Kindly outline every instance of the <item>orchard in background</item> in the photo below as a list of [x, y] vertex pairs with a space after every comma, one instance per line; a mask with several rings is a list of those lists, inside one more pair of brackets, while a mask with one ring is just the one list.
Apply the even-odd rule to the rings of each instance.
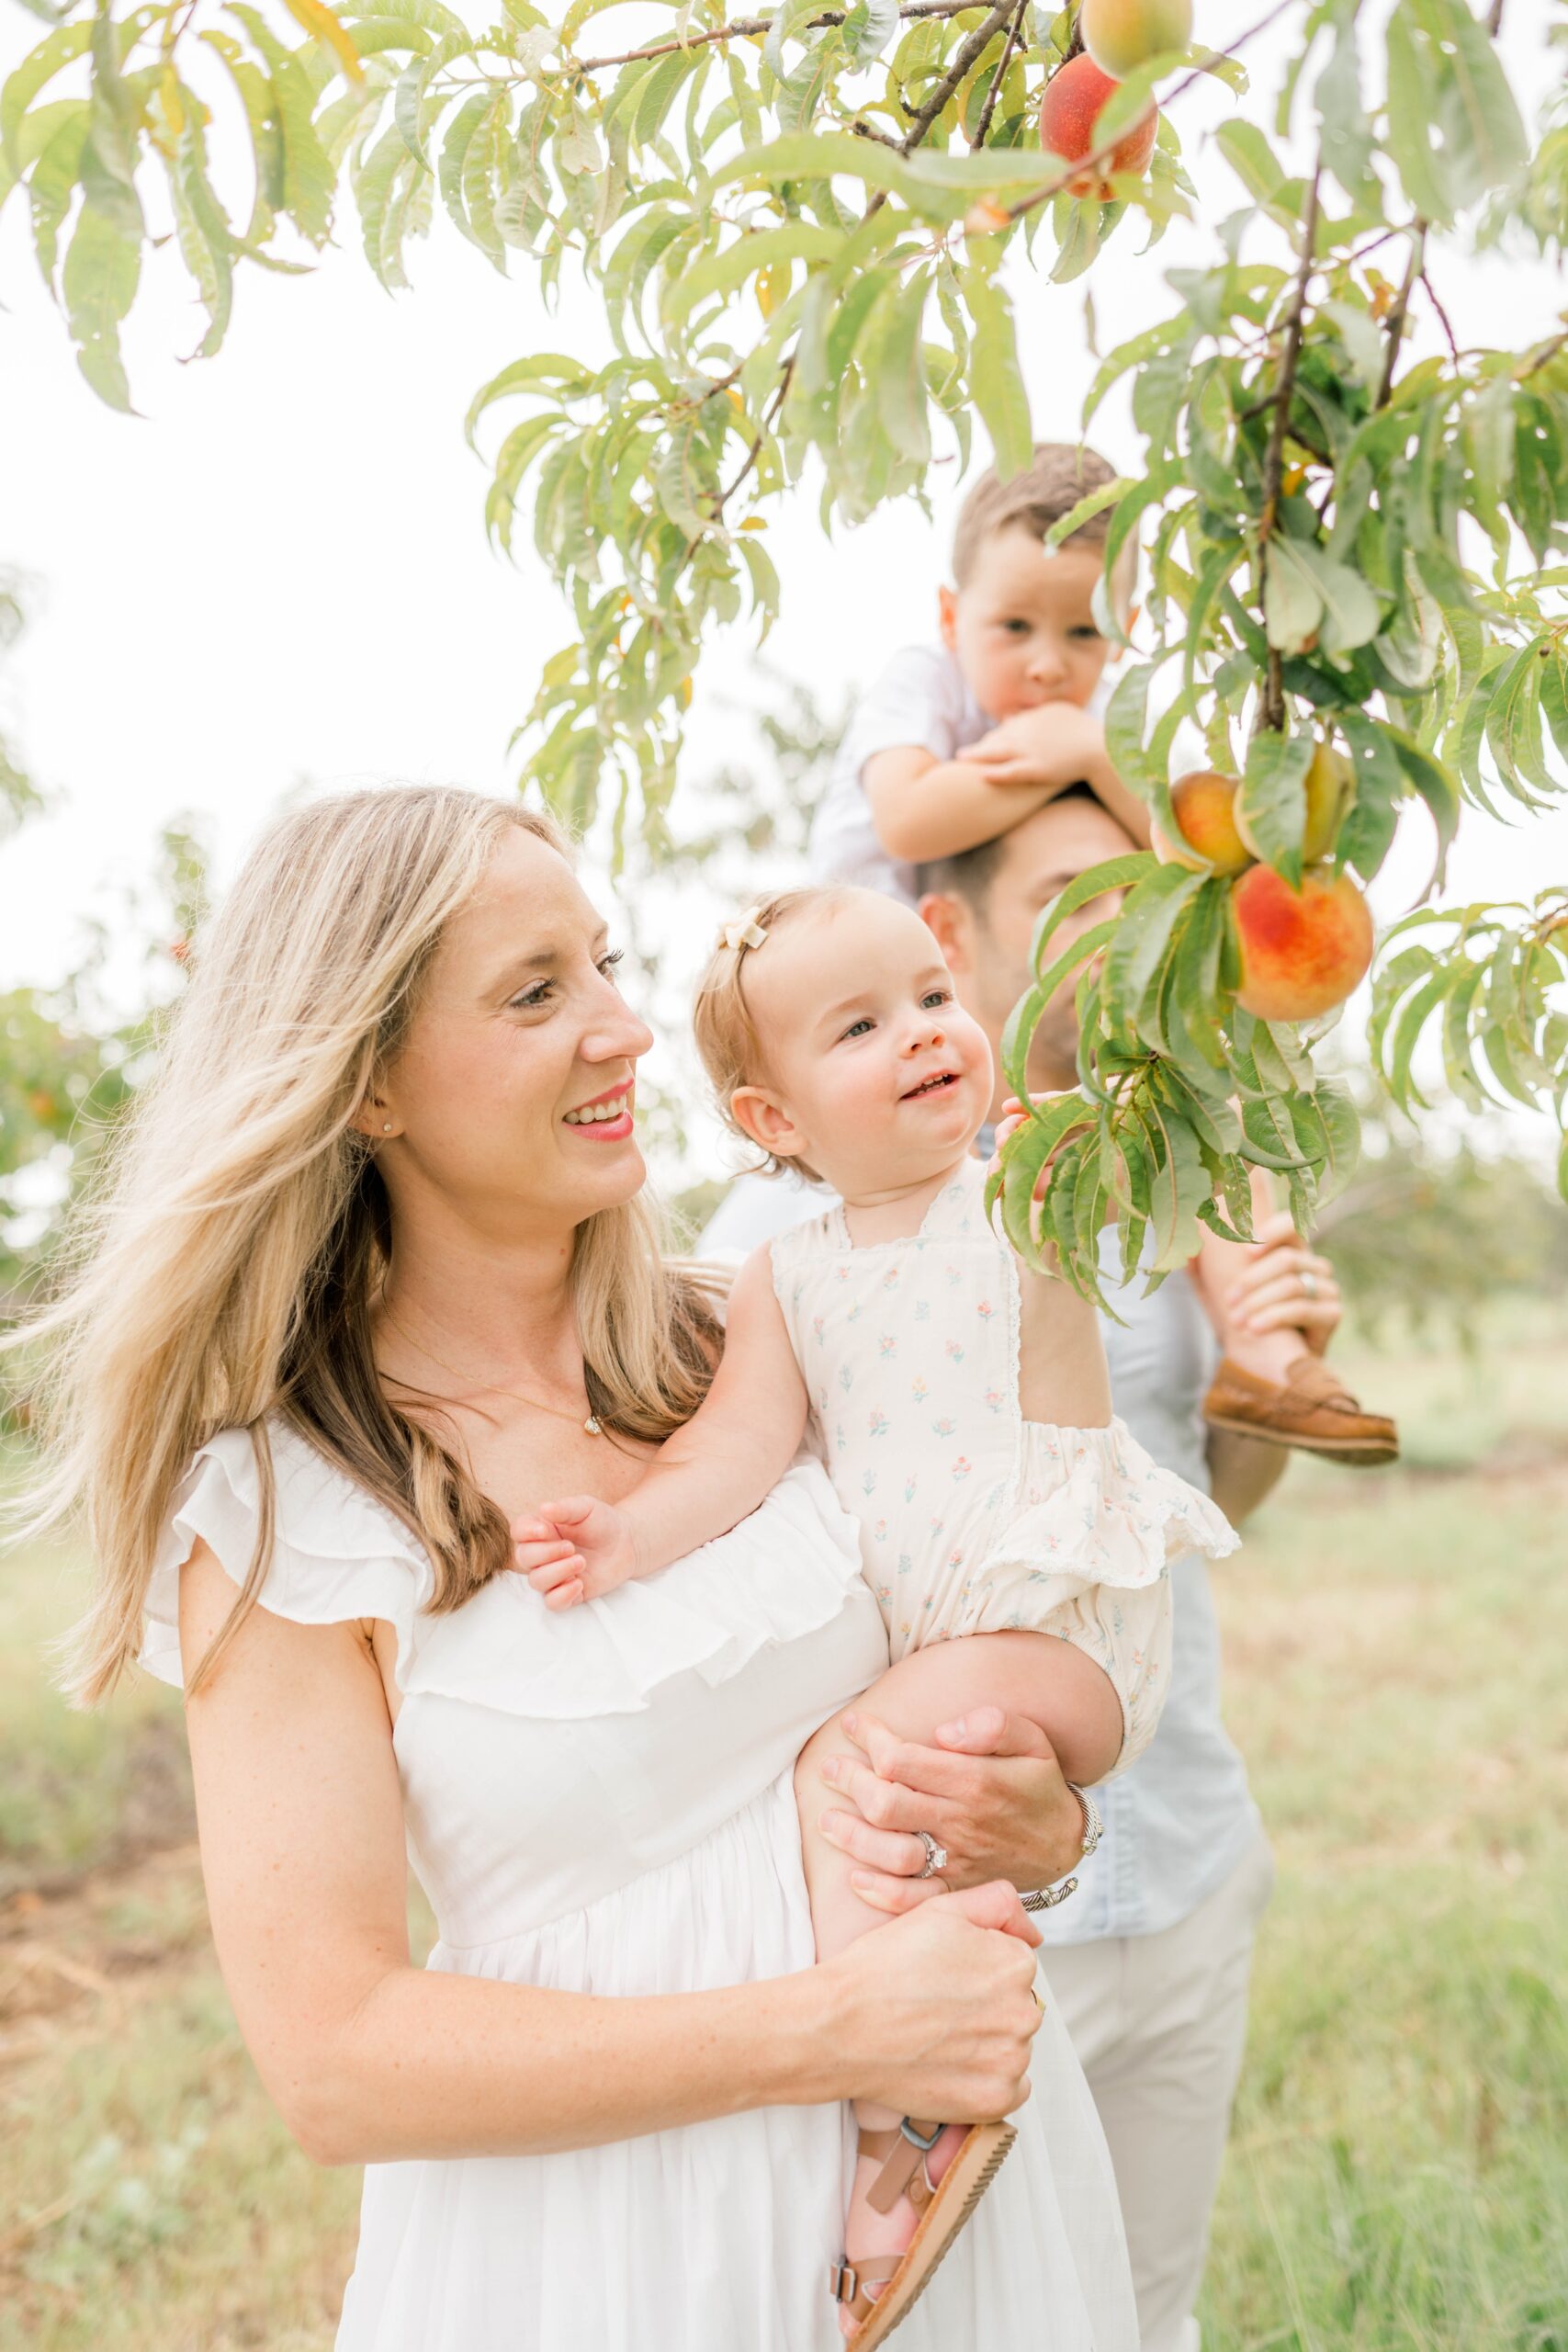
[[[608, 353], [523, 352], [473, 399], [468, 431], [494, 440], [486, 524], [510, 551], [525, 504], [577, 633], [543, 668], [519, 779], [578, 825], [600, 811], [662, 854], [682, 721], [704, 637], [749, 612], [765, 628], [780, 588], [761, 540], [810, 465], [826, 524], [919, 491], [939, 452], [968, 463], [976, 416], [1004, 474], [1025, 461], [1032, 435], [1000, 262], [1010, 253], [1062, 286], [1140, 220], [1151, 243], [1190, 200], [1179, 148], [1182, 99], [1203, 75], [1225, 81], [1237, 105], [1214, 135], [1236, 191], [1205, 267], [1170, 271], [1173, 311], [1105, 359], [1085, 418], [1129, 371], [1143, 471], [1087, 501], [1057, 535], [1109, 506], [1106, 576], [1134, 533], [1147, 548], [1139, 636], [1107, 716], [1112, 754], [1150, 804], [1164, 856], [1130, 855], [1081, 878], [1041, 921], [1034, 987], [1009, 1031], [1009, 1073], [1022, 1089], [1031, 1031], [1053, 989], [1076, 979], [1081, 1012], [1080, 1093], [1037, 1106], [1008, 1148], [999, 1214], [1022, 1242], [1037, 1171], [1053, 1157], [1045, 1226], [1074, 1281], [1094, 1289], [1100, 1233], [1114, 1204], [1126, 1264], [1178, 1265], [1203, 1223], [1248, 1229], [1248, 1165], [1280, 1170], [1304, 1221], [1348, 1175], [1358, 1145], [1350, 1101], [1314, 1071], [1314, 1027], [1359, 978], [1371, 942], [1363, 897], [1411, 800], [1436, 829], [1435, 890], [1462, 798], [1534, 806], [1561, 788], [1568, 747], [1568, 333], [1560, 318], [1529, 322], [1516, 350], [1461, 349], [1440, 300], [1445, 237], [1559, 251], [1568, 222], [1568, 121], [1558, 92], [1532, 132], [1494, 43], [1505, 0], [1278, 0], [1216, 51], [1203, 0], [1089, 0], [1055, 15], [1024, 0], [857, 0], [726, 17], [714, 0], [615, 5], [577, 0], [558, 12], [517, 0], [480, 30], [435, 0], [181, 0], [136, 7], [20, 0], [51, 27], [0, 94], [0, 193], [28, 205], [38, 255], [95, 390], [130, 406], [118, 336], [144, 266], [187, 269], [209, 315], [200, 354], [217, 351], [246, 267], [299, 267], [354, 200], [369, 264], [390, 288], [439, 207], [488, 258], [554, 288], [569, 261], [601, 296]], [[1568, 1108], [1568, 887], [1522, 907], [1426, 907], [1383, 943], [1372, 1039], [1396, 1101], [1413, 1102], [1416, 1046], [1435, 1035], [1454, 1091]], [[1247, 49], [1271, 25], [1289, 40], [1280, 90], [1247, 93]], [[1169, 775], [1182, 725], [1201, 730], [1209, 766], [1201, 794]], [[1063, 917], [1114, 889], [1103, 920], [1057, 954]], [[1412, 360], [1405, 336], [1418, 308], [1443, 332], [1444, 355]]]

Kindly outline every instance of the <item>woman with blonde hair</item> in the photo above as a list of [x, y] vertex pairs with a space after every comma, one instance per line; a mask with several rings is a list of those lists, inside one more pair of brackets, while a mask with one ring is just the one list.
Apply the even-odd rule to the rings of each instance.
[[[871, 2096], [913, 2116], [1000, 2117], [1025, 2098], [1037, 2010], [1031, 1930], [1013, 1888], [1058, 1876], [1077, 1853], [1082, 1816], [1049, 1756], [982, 1711], [939, 1749], [899, 1749], [868, 1722], [846, 1764], [839, 1836], [864, 1864], [867, 1898], [908, 1916], [815, 1969], [790, 1771], [805, 1738], [887, 1662], [854, 1536], [818, 1464], [798, 1461], [749, 1521], [663, 1573], [567, 1615], [550, 1613], [512, 1566], [508, 1521], [563, 1487], [620, 1498], [703, 1395], [722, 1340], [709, 1297], [661, 1253], [631, 1120], [636, 1063], [651, 1040], [616, 989], [604, 930], [548, 821], [474, 794], [427, 787], [327, 799], [287, 818], [263, 840], [197, 952], [190, 985], [56, 1300], [17, 1338], [43, 1351], [44, 1517], [85, 1508], [99, 1576], [71, 1668], [77, 1697], [99, 1700], [133, 1658], [184, 1687], [213, 1934], [242, 2032], [288, 2127], [318, 2161], [367, 2165], [361, 2243], [337, 2340], [344, 2352], [817, 2352], [839, 2339], [823, 2280], [839, 2233], [842, 2100]], [[1125, 2342], [1124, 2259], [1103, 2143], [1052, 2017], [1032, 2054], [1041, 2096], [1084, 2115], [1078, 2163], [1055, 2171], [1026, 2114], [1017, 2154], [909, 2327], [908, 2346], [1037, 2341], [1056, 2352], [1104, 2352]], [[431, 1898], [442, 1940], [422, 1971], [407, 1947], [405, 1852]]]

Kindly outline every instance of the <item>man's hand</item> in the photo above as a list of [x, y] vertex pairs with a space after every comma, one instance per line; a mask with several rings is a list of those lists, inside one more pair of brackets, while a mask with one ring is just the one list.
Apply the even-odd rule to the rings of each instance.
[[637, 1553], [630, 1527], [623, 1513], [592, 1497], [578, 1497], [543, 1506], [539, 1512], [523, 1517], [511, 1525], [516, 1566], [551, 1610], [558, 1611], [603, 1596], [637, 1573]]
[[1060, 700], [1010, 715], [975, 743], [963, 748], [955, 756], [982, 769], [990, 782], [1004, 786], [1059, 787], [1082, 777], [1092, 782], [1108, 764], [1102, 723], [1078, 705]]
[[[822, 1772], [829, 1792], [853, 1810], [832, 1810], [822, 1817], [823, 1835], [857, 1864], [852, 1882], [863, 1902], [886, 1913], [907, 1912], [934, 1894], [1004, 1878], [1025, 1890], [1052, 1883], [1070, 1871], [1082, 1854], [1083, 1814], [1043, 1734], [1031, 1722], [987, 1705], [937, 1730], [933, 1747], [899, 1739], [883, 1722], [863, 1713], [843, 1716], [843, 1728], [866, 1761], [829, 1758]], [[947, 1866], [940, 1874], [921, 1878], [928, 1859], [920, 1830], [947, 1850]]]
[[1343, 1310], [1338, 1285], [1330, 1261], [1312, 1250], [1296, 1229], [1288, 1212], [1279, 1212], [1259, 1225], [1247, 1261], [1220, 1304], [1226, 1329], [1255, 1335], [1277, 1329], [1295, 1329], [1311, 1352], [1324, 1354], [1342, 1319]]

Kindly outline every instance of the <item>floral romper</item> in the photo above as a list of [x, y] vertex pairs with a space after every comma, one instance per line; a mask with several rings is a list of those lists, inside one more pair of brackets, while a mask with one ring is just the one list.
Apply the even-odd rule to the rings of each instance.
[[809, 1435], [846, 1509], [861, 1521], [863, 1567], [887, 1624], [892, 1659], [938, 1640], [1010, 1628], [1044, 1632], [1073, 1642], [1108, 1673], [1123, 1708], [1124, 1737], [1116, 1770], [1129, 1766], [1152, 1737], [1163, 1702], [1172, 1647], [1168, 1560], [1192, 1549], [1222, 1557], [1239, 1541], [1217, 1507], [1181, 1478], [1157, 1465], [1117, 1419], [1103, 1427], [1070, 1428], [1024, 1421], [1019, 1401], [1020, 1276], [1012, 1253], [986, 1217], [984, 1167], [976, 1160], [937, 1195], [916, 1236], [859, 1248], [851, 1242], [841, 1205], [772, 1241], [773, 1282], [811, 1399]]

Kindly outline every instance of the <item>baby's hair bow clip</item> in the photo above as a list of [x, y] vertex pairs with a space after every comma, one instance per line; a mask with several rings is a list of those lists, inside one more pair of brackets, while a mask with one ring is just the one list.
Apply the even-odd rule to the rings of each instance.
[[743, 947], [757, 949], [764, 944], [768, 934], [760, 922], [761, 907], [754, 905], [720, 928], [719, 946], [737, 953]]

